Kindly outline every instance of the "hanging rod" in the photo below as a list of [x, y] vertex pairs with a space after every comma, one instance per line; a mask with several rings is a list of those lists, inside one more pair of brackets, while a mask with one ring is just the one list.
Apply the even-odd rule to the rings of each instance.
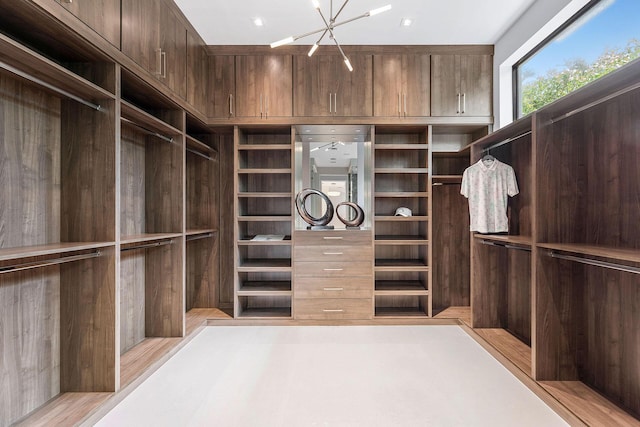
[[501, 146], [517, 140], [521, 138], [531, 134], [533, 132], [531, 131], [527, 131], [517, 136], [513, 137], [492, 145], [483, 149], [482, 152], [486, 152]]
[[188, 148], [186, 148], [186, 152], [187, 151], [199, 156], [211, 161], [215, 160], [214, 158], [206, 155], [202, 153], [192, 149]]
[[142, 130], [146, 133], [153, 136], [157, 137], [167, 142], [171, 143], [175, 140], [171, 137], [166, 136], [154, 131], [147, 128], [131, 120], [124, 117], [121, 117], [121, 121], [123, 121], [132, 125]]
[[601, 267], [607, 268], [620, 271], [636, 274], [640, 274], [640, 268], [636, 267], [630, 266], [614, 263], [602, 261], [579, 257], [568, 255], [563, 255], [558, 253], [554, 251], [549, 251], [548, 255], [553, 258], [561, 259], [578, 262], [579, 263]]
[[576, 109], [554, 118], [550, 120], [551, 124], [561, 121], [574, 115], [598, 105], [602, 103], [617, 97], [624, 94], [640, 88], [640, 82], [633, 85], [620, 90], [611, 94], [605, 96], [597, 100]]
[[202, 239], [209, 238], [213, 236], [213, 233], [209, 232], [209, 233], [197, 235], [189, 236], [186, 239], [186, 241], [192, 241]]
[[437, 183], [432, 183], [432, 186], [436, 186], [451, 185], [461, 185], [461, 183], [459, 182], [435, 182]]
[[122, 248], [120, 252], [124, 252], [133, 250], [144, 249], [163, 246], [171, 244], [173, 244], [173, 239], [169, 239], [171, 240], [166, 240], [162, 241], [139, 245], [130, 247]]
[[38, 78], [13, 67], [10, 65], [0, 61], [0, 67], [12, 73], [30, 81], [55, 92], [68, 98], [76, 101], [82, 104], [98, 111], [102, 110], [100, 105], [81, 98], [66, 91], [50, 84]]
[[509, 249], [519, 250], [527, 252], [531, 252], [531, 248], [523, 247], [510, 244], [506, 243], [499, 243], [492, 241], [482, 239], [480, 242], [483, 244], [491, 246], [503, 247]]
[[87, 259], [94, 258], [101, 256], [101, 251], [95, 251], [88, 254], [84, 254], [72, 256], [62, 257], [54, 259], [50, 259], [6, 266], [0, 267], [0, 274], [8, 273], [41, 267], [56, 265], [64, 263]]

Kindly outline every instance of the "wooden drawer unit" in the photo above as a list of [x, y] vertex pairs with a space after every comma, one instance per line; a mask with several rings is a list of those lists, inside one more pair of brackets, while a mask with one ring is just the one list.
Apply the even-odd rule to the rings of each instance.
[[373, 254], [372, 235], [370, 231], [332, 231], [296, 231], [294, 242], [294, 315], [295, 319], [310, 320], [370, 319], [373, 315]]
[[328, 320], [369, 319], [372, 317], [372, 302], [370, 298], [316, 298], [308, 299], [302, 298], [295, 301], [295, 318], [301, 320]]

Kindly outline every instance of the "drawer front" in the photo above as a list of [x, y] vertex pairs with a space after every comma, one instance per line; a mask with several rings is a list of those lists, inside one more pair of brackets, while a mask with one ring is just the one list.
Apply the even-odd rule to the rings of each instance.
[[372, 319], [372, 299], [295, 299], [295, 318], [301, 320], [325, 320], [362, 319]]
[[324, 245], [327, 246], [354, 245], [365, 245], [372, 246], [372, 234], [370, 230], [363, 231], [359, 230], [352, 230], [348, 231], [344, 230], [331, 230], [327, 231], [295, 231], [294, 238], [295, 245], [306, 246]]
[[347, 261], [346, 260], [333, 262], [294, 262], [295, 278], [310, 277], [325, 277], [346, 278], [350, 276], [367, 276], [371, 277], [373, 274], [372, 261]]
[[296, 298], [371, 298], [373, 293], [373, 276], [365, 277], [358, 276], [341, 279], [342, 278], [320, 278], [304, 277], [296, 279], [294, 283], [294, 294]]
[[342, 245], [332, 246], [302, 246], [296, 245], [294, 249], [294, 261], [313, 262], [340, 261], [348, 260], [353, 261], [371, 261], [373, 258], [373, 249], [371, 245], [367, 246], [346, 246]]

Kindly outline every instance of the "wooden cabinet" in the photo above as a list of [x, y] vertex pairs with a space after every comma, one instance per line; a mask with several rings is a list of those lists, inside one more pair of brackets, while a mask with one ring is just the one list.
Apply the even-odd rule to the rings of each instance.
[[208, 117], [217, 118], [231, 118], [236, 116], [236, 102], [235, 57], [231, 55], [216, 55], [208, 57], [208, 81], [209, 87], [206, 108], [206, 113]]
[[300, 320], [327, 320], [372, 319], [372, 308], [373, 273], [372, 268], [373, 249], [371, 232], [367, 230], [348, 230], [312, 231], [300, 230], [295, 232], [294, 263], [294, 318]]
[[431, 55], [431, 116], [492, 116], [492, 56], [488, 55]]
[[120, 19], [121, 4], [120, 0], [93, 0], [89, 1], [83, 0], [78, 1], [68, 0], [56, 0], [66, 9], [116, 47], [120, 47]]
[[186, 101], [202, 113], [206, 113], [208, 100], [212, 93], [212, 88], [209, 83], [208, 56], [204, 46], [197, 34], [190, 31], [187, 34], [187, 50], [186, 55], [187, 59], [186, 76]]
[[350, 59], [354, 69], [352, 73], [347, 69], [341, 56], [335, 55], [315, 55], [310, 58], [306, 56], [296, 56], [294, 60], [295, 64], [294, 81], [294, 116], [372, 116], [372, 95], [373, 66], [372, 55], [351, 55]]
[[186, 98], [186, 88], [187, 34], [186, 29], [178, 19], [175, 13], [168, 5], [161, 1], [149, 0], [122, 0], [122, 51], [152, 75], [167, 86], [180, 97]]
[[[430, 195], [428, 169], [430, 153], [428, 142], [428, 128], [424, 127], [376, 127], [374, 141], [374, 189], [375, 297], [375, 317], [424, 317], [431, 316], [430, 227]], [[411, 212], [410, 216], [396, 216], [396, 210], [400, 207], [408, 208]]]
[[236, 57], [236, 102], [236, 117], [259, 117], [265, 119], [271, 117], [288, 117], [292, 115], [292, 57], [288, 55], [241, 55]]
[[375, 117], [407, 117], [430, 116], [430, 56], [426, 54], [405, 55], [401, 54], [395, 55], [387, 54], [385, 55], [374, 55], [373, 60], [374, 81], [373, 88], [373, 112]]

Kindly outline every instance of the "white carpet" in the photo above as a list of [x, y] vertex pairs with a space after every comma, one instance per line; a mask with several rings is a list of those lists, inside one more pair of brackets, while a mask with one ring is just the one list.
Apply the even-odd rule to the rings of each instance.
[[567, 424], [460, 328], [456, 326], [230, 327], [208, 327], [101, 420], [97, 426], [222, 426], [226, 427], [287, 426], [539, 426], [549, 427]]

